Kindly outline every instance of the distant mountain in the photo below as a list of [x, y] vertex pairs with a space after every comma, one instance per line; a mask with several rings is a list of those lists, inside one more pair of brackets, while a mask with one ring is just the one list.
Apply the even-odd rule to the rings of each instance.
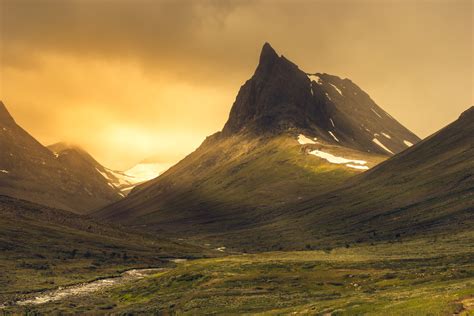
[[128, 194], [135, 186], [139, 185], [155, 178], [170, 168], [173, 165], [166, 163], [155, 162], [152, 160], [145, 160], [124, 171], [119, 173], [123, 175], [126, 180], [131, 184], [122, 191]]
[[98, 162], [87, 152], [78, 146], [61, 142], [48, 146], [48, 147], [62, 164], [68, 165], [72, 169], [80, 169], [87, 173], [90, 179], [95, 179], [101, 182], [106, 181], [107, 185], [117, 190], [118, 194], [123, 197], [127, 195], [134, 187], [145, 182], [155, 178], [170, 166], [167, 164], [144, 161], [125, 171], [120, 171], [107, 168], [102, 165]]
[[100, 168], [100, 164], [95, 161], [92, 157], [83, 151], [76, 148], [55, 155], [47, 148], [42, 145], [17, 124], [7, 110], [4, 104], [0, 102], [0, 154], [0, 194], [31, 201], [37, 203], [80, 213], [104, 206], [121, 198], [120, 193], [115, 187], [109, 185], [100, 174], [93, 170], [92, 166]]
[[269, 44], [264, 44], [255, 74], [241, 88], [223, 130], [207, 138], [199, 148], [159, 177], [136, 187], [128, 197], [96, 213], [101, 218], [179, 234], [187, 233], [194, 236], [216, 234], [257, 225], [271, 218], [275, 207], [282, 207], [324, 192], [330, 191], [351, 177], [374, 166], [385, 159], [420, 140], [374, 103], [369, 96], [349, 80], [325, 74], [309, 75], [284, 57], [276, 54]]

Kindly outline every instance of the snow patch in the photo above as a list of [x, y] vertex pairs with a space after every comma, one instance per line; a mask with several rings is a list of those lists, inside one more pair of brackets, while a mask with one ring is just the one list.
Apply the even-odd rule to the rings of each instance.
[[335, 125], [331, 117], [330, 120], [330, 121], [333, 127], [335, 127]]
[[338, 164], [345, 164], [346, 167], [362, 170], [366, 170], [370, 167], [366, 166], [367, 162], [363, 160], [349, 159], [342, 157], [337, 156], [318, 150], [314, 150], [309, 152], [309, 154], [311, 154], [323, 159], [331, 163]]
[[332, 100], [328, 93], [326, 92], [325, 94], [327, 98], [331, 101], [332, 101]]
[[226, 248], [227, 247], [219, 247], [214, 250], [216, 250], [222, 252], [224, 252]]
[[315, 144], [316, 142], [302, 134], [301, 133], [298, 137], [298, 143], [302, 145], [309, 144]]
[[368, 170], [369, 168], [368, 166], [354, 165], [350, 164], [346, 164], [346, 166], [351, 168], [364, 170]]
[[318, 84], [321, 84], [321, 79], [318, 75], [314, 74], [307, 74], [307, 77], [311, 80], [309, 81], [314, 81]]
[[382, 118], [379, 113], [376, 112], [375, 109], [371, 108], [371, 109], [378, 117]]
[[413, 143], [410, 142], [406, 140], [403, 141], [406, 146], [409, 147], [413, 146]]
[[331, 86], [336, 89], [338, 93], [342, 96], [343, 95], [341, 90], [336, 86], [334, 84], [330, 83]]
[[100, 173], [105, 179], [110, 180], [111, 180], [108, 174], [104, 172], [103, 172], [96, 168], [96, 171]]
[[330, 131], [328, 131], [329, 134], [338, 142], [339, 142], [338, 138]]
[[10, 172], [7, 170], [1, 169], [0, 172], [2, 173], [6, 173], [6, 174]]
[[391, 139], [391, 136], [390, 135], [383, 132], [381, 134], [386, 137], [386, 138]]
[[349, 159], [333, 155], [319, 150], [313, 150], [308, 153], [317, 156], [326, 160], [331, 163], [338, 164], [344, 164], [351, 163], [360, 165], [364, 165], [368, 162], [363, 160]]
[[380, 147], [386, 151], [392, 154], [394, 154], [393, 152], [384, 145], [376, 138], [375, 137], [372, 141], [378, 145]]

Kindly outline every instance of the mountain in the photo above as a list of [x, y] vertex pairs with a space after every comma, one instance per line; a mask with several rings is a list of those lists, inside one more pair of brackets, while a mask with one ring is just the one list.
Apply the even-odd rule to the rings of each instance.
[[232, 107], [229, 118], [222, 131], [207, 138], [199, 148], [159, 177], [136, 187], [124, 200], [113, 204], [96, 213], [99, 218], [177, 234], [187, 233], [191, 236], [207, 236], [258, 225], [273, 218], [273, 209], [304, 200], [316, 194], [330, 191], [353, 176], [373, 167], [390, 156], [418, 142], [419, 138], [402, 126], [372, 101], [369, 96], [349, 80], [325, 74], [309, 75], [284, 57], [276, 54], [269, 44], [264, 44], [258, 66], [253, 76], [242, 86]]
[[[474, 223], [474, 106], [467, 110], [454, 122], [410, 148], [385, 161], [368, 171], [352, 178], [332, 191], [321, 194], [316, 194], [310, 199], [274, 209], [272, 218], [265, 223], [219, 236], [220, 240], [225, 240], [227, 246], [249, 249], [303, 249], [308, 247], [319, 248], [349, 246], [360, 243], [401, 242], [406, 239], [423, 236], [436, 240], [471, 231]], [[280, 236], [276, 242], [274, 236]]]
[[170, 166], [165, 164], [146, 161], [146, 160], [135, 165], [131, 168], [125, 171], [120, 171], [107, 168], [102, 165], [98, 162], [87, 152], [78, 146], [61, 142], [48, 146], [48, 147], [62, 164], [69, 166], [72, 169], [79, 169], [88, 176], [89, 179], [102, 183], [105, 181], [110, 188], [115, 188], [120, 196], [124, 197], [136, 186], [157, 177], [161, 173]]
[[124, 171], [116, 171], [112, 172], [119, 178], [123, 180], [121, 181], [129, 184], [124, 186], [121, 189], [124, 194], [128, 194], [134, 187], [141, 184], [153, 179], [157, 177], [171, 167], [171, 164], [165, 163], [156, 162], [152, 160], [147, 159]]
[[30, 135], [17, 124], [7, 110], [4, 104], [0, 101], [0, 147], [2, 151], [0, 155], [0, 194], [31, 201], [41, 204], [72, 211], [80, 213], [104, 206], [121, 198], [117, 189], [109, 185], [98, 173], [91, 170], [88, 162], [92, 161], [95, 165], [99, 165], [94, 159], [84, 152], [78, 153], [77, 149], [68, 151], [60, 155], [54, 154]]
[[342, 79], [336, 76], [318, 73], [314, 74], [305, 73], [294, 64], [283, 56], [279, 57], [267, 42], [262, 49], [259, 64], [252, 78], [246, 82], [240, 90], [222, 134], [229, 135], [245, 132], [251, 132], [258, 135], [262, 133], [279, 133], [294, 129], [329, 142], [363, 151], [367, 151], [383, 154], [394, 154], [405, 149], [411, 144], [418, 142], [419, 138], [399, 123], [381, 108], [363, 91], [349, 79]]

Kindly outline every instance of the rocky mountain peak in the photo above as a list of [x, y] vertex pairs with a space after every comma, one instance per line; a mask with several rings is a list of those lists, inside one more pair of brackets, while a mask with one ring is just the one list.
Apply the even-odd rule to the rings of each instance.
[[270, 44], [264, 43], [258, 65], [254, 74], [241, 88], [232, 107], [229, 118], [222, 131], [224, 137], [240, 133], [250, 133], [255, 135], [290, 133], [306, 133], [312, 137], [316, 137], [328, 142], [368, 152], [374, 152], [387, 155], [392, 155], [419, 141], [418, 137], [404, 127], [375, 103], [369, 95], [348, 79], [342, 79], [333, 75], [301, 71], [298, 66], [283, 56], [279, 57]]
[[281, 59], [273, 48], [269, 43], [265, 43], [262, 48], [260, 55], [259, 62], [256, 72], [259, 73], [270, 71], [275, 64]]

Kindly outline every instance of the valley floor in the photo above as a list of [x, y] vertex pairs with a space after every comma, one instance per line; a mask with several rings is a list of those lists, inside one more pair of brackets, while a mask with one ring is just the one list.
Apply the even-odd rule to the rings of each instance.
[[5, 312], [21, 313], [34, 311], [42, 314], [61, 313], [119, 314], [123, 313], [144, 314], [260, 314], [369, 315], [450, 315], [457, 314], [472, 315], [474, 291], [474, 232], [462, 232], [449, 236], [371, 245], [359, 245], [355, 247], [334, 249], [330, 251], [302, 251], [231, 255], [225, 257], [193, 260], [178, 263], [175, 268], [170, 267], [127, 282], [120, 282], [115, 286], [98, 289], [93, 293], [65, 297], [59, 300], [36, 305], [11, 306], [4, 308]]

